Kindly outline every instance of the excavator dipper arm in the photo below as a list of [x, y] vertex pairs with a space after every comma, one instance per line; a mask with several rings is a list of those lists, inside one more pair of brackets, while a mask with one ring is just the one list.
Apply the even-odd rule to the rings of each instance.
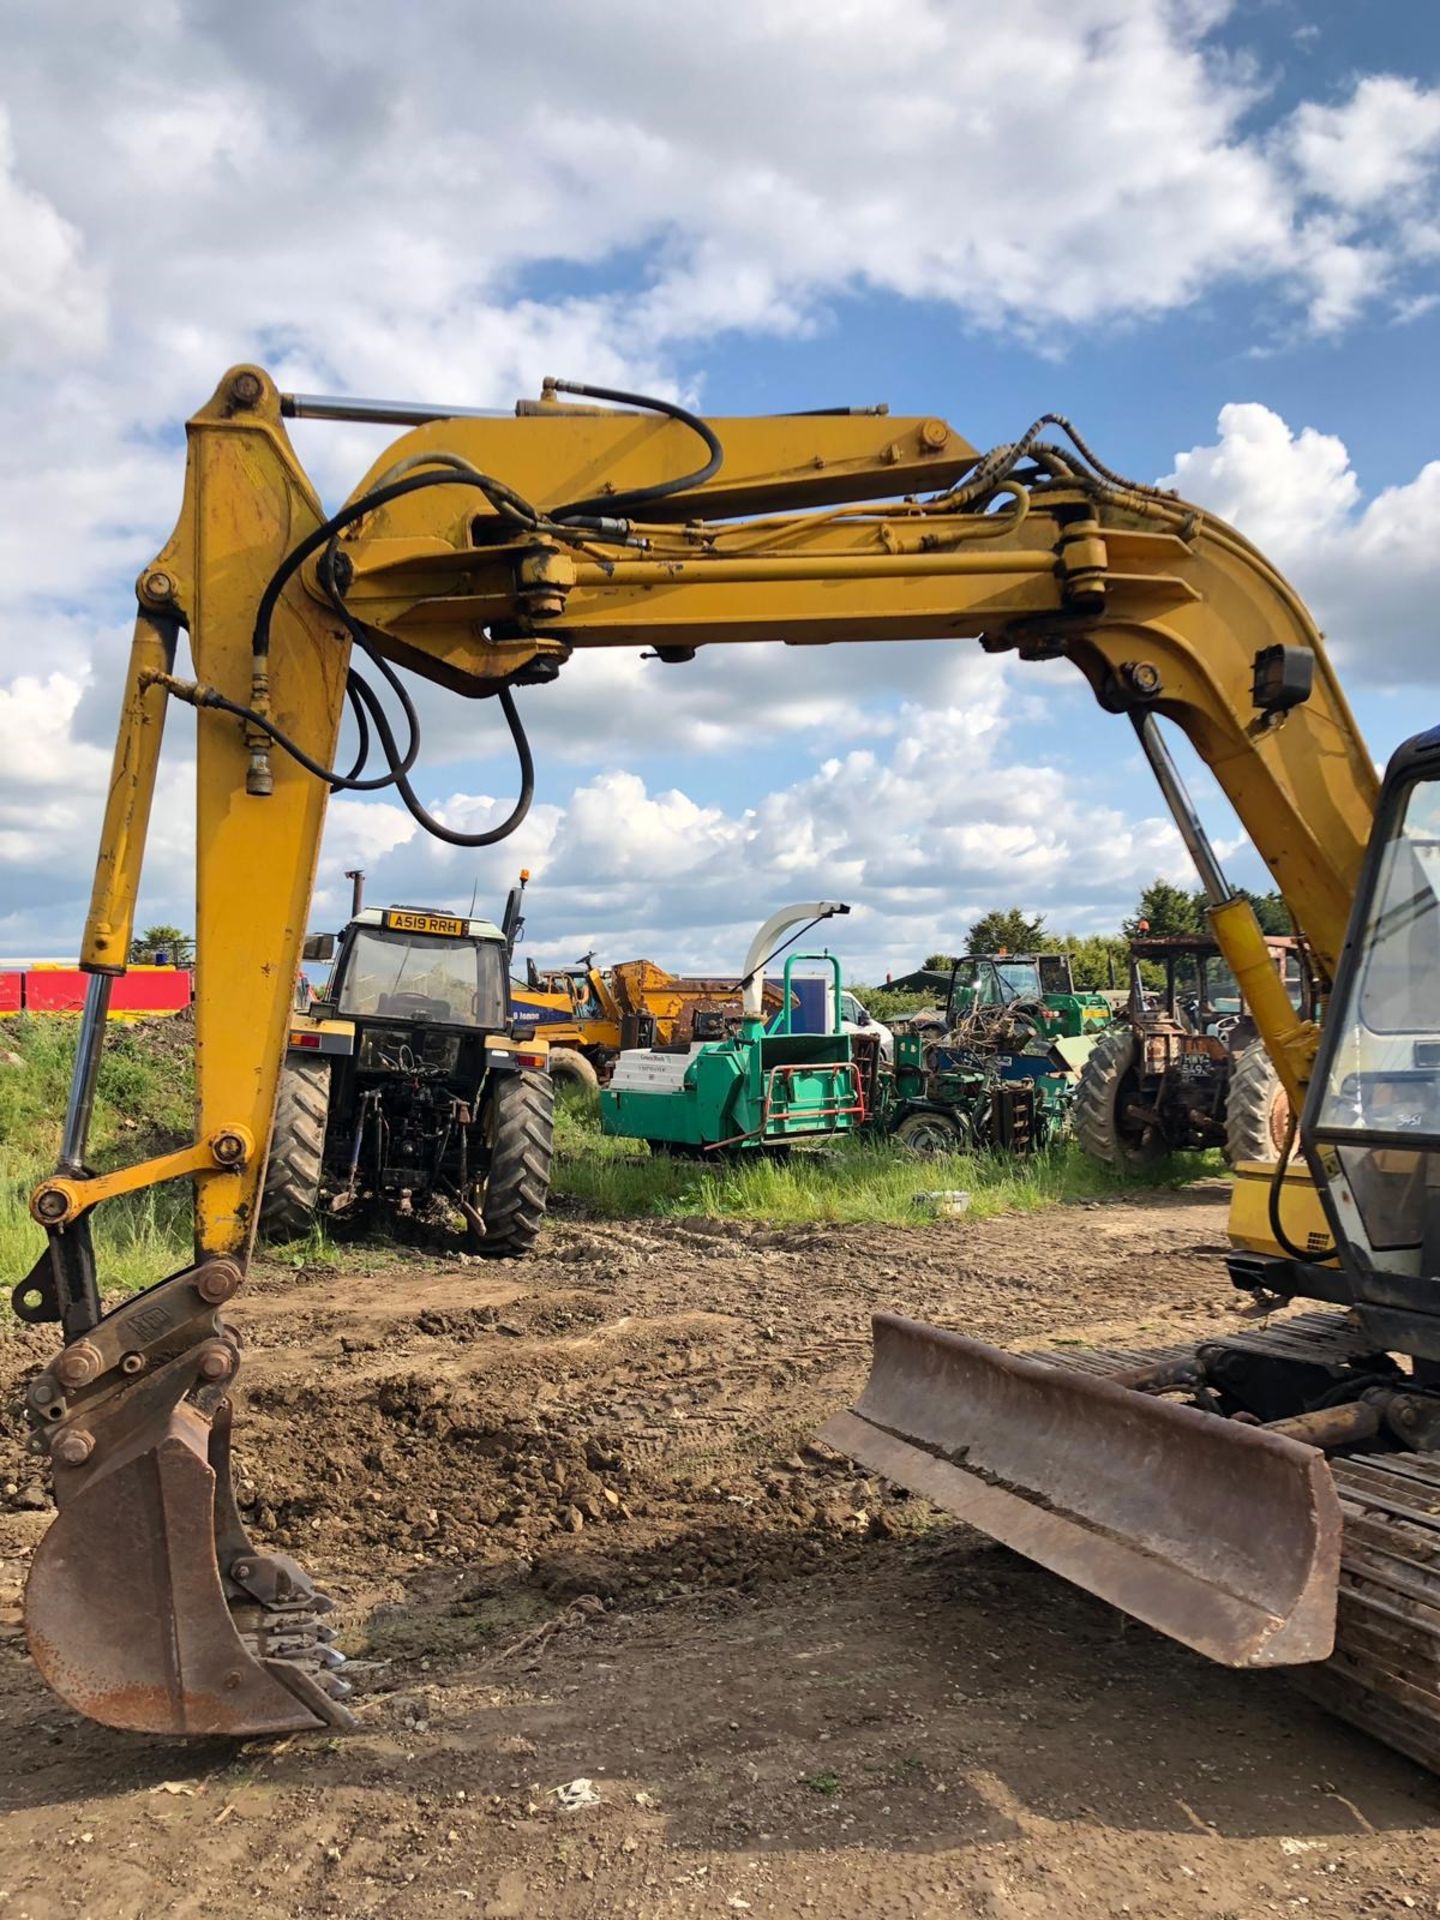
[[[52, 1461], [58, 1516], [36, 1557], [25, 1609], [32, 1652], [54, 1689], [95, 1719], [148, 1731], [242, 1733], [344, 1722], [323, 1615], [328, 1605], [299, 1567], [245, 1539], [228, 1485], [229, 1398], [241, 1356], [226, 1313], [244, 1279], [328, 791], [362, 783], [332, 767], [346, 694], [383, 749], [389, 784], [431, 831], [458, 836], [426, 813], [408, 779], [417, 743], [399, 744], [352, 673], [352, 648], [386, 678], [401, 666], [471, 699], [497, 696], [521, 754], [521, 818], [534, 782], [512, 690], [546, 683], [587, 647], [647, 647], [662, 677], [705, 645], [974, 639], [1029, 659], [1071, 658], [1106, 709], [1135, 717], [1154, 759], [1157, 715], [1177, 723], [1215, 774], [1282, 889], [1323, 981], [1333, 977], [1375, 804], [1376, 774], [1304, 606], [1243, 537], [1173, 497], [1120, 481], [1071, 434], [1065, 449], [1030, 433], [983, 456], [942, 421], [866, 412], [700, 422], [672, 405], [580, 388], [548, 390], [509, 420], [382, 409], [387, 420], [416, 419], [328, 521], [282, 425], [286, 413], [377, 418], [374, 407], [283, 398], [260, 369], [240, 367], [190, 423], [186, 486], [176, 534], [139, 579], [139, 608], [83, 960], [93, 978], [60, 1165], [32, 1198], [47, 1249], [15, 1294], [22, 1314], [60, 1322], [66, 1343], [28, 1390], [33, 1447]], [[113, 1177], [89, 1172], [84, 1145], [110, 980], [126, 966], [165, 716], [174, 699], [197, 712], [197, 1145]], [[1286, 1513], [1280, 1568], [1241, 1567], [1230, 1615], [1268, 1658], [1314, 1656], [1333, 1608], [1333, 1518], [1307, 1448], [1247, 1440], [1248, 1459]], [[90, 1246], [89, 1213], [110, 1191], [187, 1173], [195, 1183], [194, 1264], [105, 1313]], [[1264, 948], [1248, 908], [1220, 901], [1216, 934], [1236, 971], [1256, 981], [1255, 1018], [1297, 1101], [1309, 1072], [1315, 1036], [1263, 982]], [[1263, 1624], [1277, 1579], [1301, 1618], [1291, 1632]], [[971, 1402], [992, 1411], [1022, 1387], [993, 1377]], [[950, 1418], [942, 1450], [956, 1471], [972, 1439]], [[939, 1369], [971, 1369], [975, 1355], [945, 1354]], [[876, 1442], [896, 1476], [896, 1433]]]

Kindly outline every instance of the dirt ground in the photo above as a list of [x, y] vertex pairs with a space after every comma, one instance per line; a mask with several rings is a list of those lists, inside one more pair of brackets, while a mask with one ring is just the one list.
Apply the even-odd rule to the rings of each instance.
[[[1294, 1696], [1281, 1678], [1217, 1670], [809, 1443], [825, 1416], [854, 1397], [866, 1368], [869, 1311], [880, 1304], [1009, 1343], [1076, 1338], [1153, 1344], [1239, 1321], [1222, 1269], [1223, 1193], [1199, 1189], [915, 1231], [552, 1221], [536, 1259], [503, 1263], [352, 1250], [340, 1271], [261, 1269], [234, 1311], [249, 1344], [239, 1451], [242, 1498], [260, 1536], [300, 1554], [344, 1605], [360, 1732], [230, 1748], [117, 1736], [78, 1720], [40, 1687], [15, 1626], [26, 1559], [47, 1522], [41, 1489], [12, 1437], [0, 1448], [0, 1920], [142, 1916], [684, 1916], [1200, 1916], [1440, 1914], [1440, 1782]], [[8, 1390], [52, 1343], [24, 1330], [0, 1343], [0, 1382]], [[580, 1779], [596, 1798], [569, 1810], [556, 1790]]]

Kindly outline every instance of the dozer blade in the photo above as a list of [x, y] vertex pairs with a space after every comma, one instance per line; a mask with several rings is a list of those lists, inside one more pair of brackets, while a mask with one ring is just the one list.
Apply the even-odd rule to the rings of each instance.
[[255, 1555], [256, 1566], [286, 1569], [283, 1609], [227, 1604], [216, 1552], [216, 1521], [229, 1505], [227, 1488], [217, 1502], [217, 1476], [209, 1460], [210, 1425], [187, 1405], [172, 1408], [161, 1438], [117, 1455], [62, 1501], [57, 1517], [37, 1549], [26, 1588], [25, 1619], [30, 1651], [47, 1684], [76, 1710], [107, 1726], [148, 1733], [240, 1736], [350, 1724], [350, 1717], [301, 1666], [265, 1655], [287, 1627], [302, 1640], [313, 1633], [314, 1616], [330, 1607], [289, 1561]]
[[1342, 1517], [1326, 1459], [1313, 1447], [1028, 1356], [1012, 1354], [889, 1313], [874, 1316], [872, 1372], [856, 1408], [831, 1418], [821, 1437], [866, 1467], [926, 1497], [1015, 1550], [1214, 1660], [1237, 1668], [1324, 1660], [1334, 1645]]

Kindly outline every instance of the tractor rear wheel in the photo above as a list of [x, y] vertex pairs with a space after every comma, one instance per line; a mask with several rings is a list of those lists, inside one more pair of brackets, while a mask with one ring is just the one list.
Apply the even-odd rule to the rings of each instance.
[[546, 1211], [553, 1146], [554, 1086], [549, 1075], [523, 1070], [497, 1073], [492, 1080], [486, 1105], [486, 1126], [491, 1156], [480, 1213], [484, 1235], [471, 1237], [474, 1250], [490, 1257], [513, 1257], [529, 1252], [535, 1244]]
[[320, 1200], [324, 1148], [328, 1118], [330, 1067], [328, 1061], [298, 1057], [283, 1065], [260, 1207], [260, 1237], [273, 1243], [293, 1239], [310, 1232]]
[[1074, 1137], [1082, 1150], [1090, 1157], [1122, 1172], [1139, 1170], [1157, 1164], [1168, 1151], [1161, 1129], [1137, 1124], [1127, 1117], [1127, 1109], [1139, 1091], [1140, 1038], [1130, 1025], [1115, 1025], [1100, 1034], [1081, 1072], [1071, 1112]]
[[1291, 1115], [1290, 1100], [1261, 1041], [1256, 1040], [1233, 1061], [1226, 1096], [1226, 1161], [1231, 1168], [1242, 1162], [1276, 1162], [1285, 1150]]
[[893, 1138], [910, 1153], [918, 1157], [929, 1157], [964, 1152], [969, 1145], [968, 1131], [961, 1116], [929, 1111], [919, 1111], [906, 1115], [893, 1130]]
[[599, 1077], [595, 1067], [585, 1054], [574, 1048], [559, 1047], [549, 1050], [549, 1073], [559, 1092], [588, 1092], [598, 1089]]

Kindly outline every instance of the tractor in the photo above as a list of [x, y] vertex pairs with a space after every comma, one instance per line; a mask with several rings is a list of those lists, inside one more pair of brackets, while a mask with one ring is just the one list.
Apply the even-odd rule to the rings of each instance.
[[[1130, 942], [1130, 998], [1126, 1014], [1099, 1036], [1081, 1074], [1073, 1113], [1076, 1140], [1090, 1157], [1127, 1171], [1154, 1165], [1173, 1152], [1221, 1147], [1229, 1164], [1278, 1161], [1285, 1154], [1291, 1109], [1234, 977], [1213, 938], [1207, 934], [1141, 935]], [[1267, 936], [1265, 944], [1299, 1019], [1312, 1019], [1315, 999], [1310, 967], [1301, 943], [1289, 936]]]
[[1022, 1155], [1056, 1140], [1065, 1128], [1078, 1072], [1112, 1016], [1104, 996], [1075, 991], [1068, 953], [965, 955], [952, 963], [944, 1012], [897, 1039], [886, 1119], [887, 1130], [914, 1153], [939, 1153], [978, 1147]]
[[511, 1019], [508, 962], [520, 927], [518, 890], [514, 890], [502, 926], [483, 919], [407, 907], [360, 909], [338, 939], [328, 933], [306, 939], [305, 958], [335, 963], [323, 992], [292, 1017], [261, 1204], [260, 1233], [271, 1241], [297, 1238], [317, 1220], [378, 1207], [398, 1217], [458, 1211], [473, 1251], [492, 1256], [523, 1254], [534, 1245], [546, 1207], [552, 1149], [553, 1097], [545, 1041], [524, 1036]]
[[1043, 1015], [1043, 1029], [1048, 1039], [1079, 1038], [1098, 1032], [1111, 1022], [1111, 1006], [1102, 994], [1077, 991], [1073, 981], [1071, 956], [1064, 952], [965, 955], [953, 962], [944, 1019], [946, 1030], [989, 1007], [1005, 1008], [1017, 1003], [1037, 1009]]

